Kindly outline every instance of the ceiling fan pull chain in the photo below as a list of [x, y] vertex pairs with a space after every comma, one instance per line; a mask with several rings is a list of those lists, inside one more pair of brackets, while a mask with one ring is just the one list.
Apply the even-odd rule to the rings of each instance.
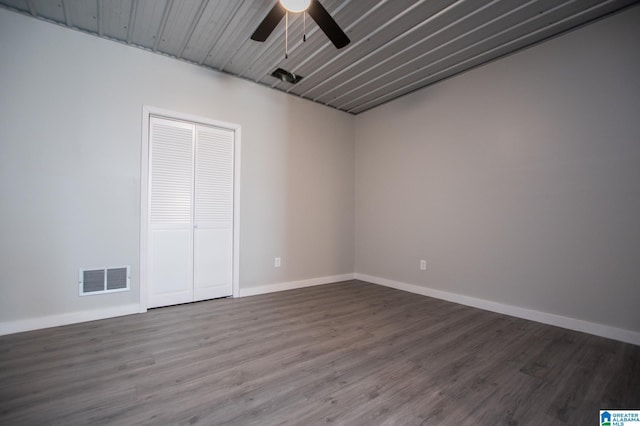
[[303, 11], [303, 42], [306, 42], [306, 11]]
[[286, 11], [285, 14], [285, 59], [288, 59], [288, 11]]

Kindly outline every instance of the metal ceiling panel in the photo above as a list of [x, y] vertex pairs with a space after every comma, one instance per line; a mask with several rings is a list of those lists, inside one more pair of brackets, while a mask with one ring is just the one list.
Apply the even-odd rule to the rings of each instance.
[[[453, 65], [457, 62], [466, 60], [476, 55], [492, 51], [532, 33], [555, 23], [567, 16], [573, 16], [572, 3], [568, 2], [541, 14], [534, 15], [530, 19], [510, 28], [505, 31], [480, 40], [473, 48], [464, 51], [458, 50], [449, 52], [440, 45], [436, 45], [436, 50], [430, 50], [428, 55], [421, 57], [407, 63], [394, 63], [389, 66], [395, 67], [391, 71], [372, 81], [368, 81], [347, 95], [333, 101], [335, 105], [342, 109], [350, 110], [358, 103], [364, 102], [379, 95], [382, 90], [394, 90], [407, 84], [407, 81], [419, 80]], [[530, 36], [523, 42], [531, 44]], [[593, 3], [602, 3], [595, 0], [589, 0]], [[523, 44], [518, 47], [523, 47], [527, 44]]]
[[[392, 43], [360, 62], [355, 63], [341, 74], [338, 81], [334, 81], [330, 88], [314, 100], [324, 103], [335, 103], [336, 98], [348, 95], [351, 91], [355, 90], [363, 84], [370, 81], [383, 73], [400, 65], [416, 59], [427, 51], [424, 44], [432, 39], [425, 37], [416, 31], [414, 33], [403, 38], [396, 43]], [[520, 6], [509, 8], [506, 14], [501, 14], [487, 21], [443, 42], [440, 48], [447, 48], [461, 49], [467, 46], [469, 38], [475, 39], [482, 33], [493, 33], [509, 27], [533, 14], [539, 13], [543, 8], [544, 4], [557, 4], [557, 0], [532, 0]], [[329, 83], [333, 79], [328, 79], [323, 84]]]
[[98, 0], [64, 0], [64, 4], [68, 7], [70, 26], [89, 32], [98, 33]]
[[[331, 44], [326, 44], [321, 55], [313, 52], [301, 52], [302, 62], [295, 67], [295, 72], [305, 75], [307, 79], [295, 87], [287, 90], [297, 94], [305, 93], [308, 88], [315, 87], [319, 82], [324, 81], [324, 77], [337, 74], [356, 60], [370, 51], [377, 48], [388, 39], [384, 30], [400, 19], [403, 15], [411, 14], [421, 2], [405, 0], [403, 1], [383, 2], [374, 2], [368, 7], [361, 9], [358, 2], [354, 8], [355, 15], [347, 28], [347, 34], [352, 38], [352, 43], [344, 49], [335, 54], [335, 50]], [[404, 28], [398, 25], [393, 27], [398, 32], [403, 32]]]
[[[248, 39], [238, 50], [232, 59], [225, 68], [225, 70], [235, 75], [244, 76], [251, 73], [255, 74], [255, 64], [259, 61], [265, 62], [269, 64], [275, 61], [284, 60], [285, 48], [285, 25], [286, 19], [284, 18], [265, 42], [258, 42]], [[303, 32], [303, 23], [302, 14], [289, 14], [289, 41], [292, 48], [290, 51], [291, 58], [294, 57], [295, 49], [293, 49], [294, 43], [298, 43], [302, 40]], [[323, 4], [327, 10], [331, 12], [339, 1], [337, 0], [326, 0]], [[322, 34], [323, 41], [328, 41], [322, 33], [318, 30], [310, 41]], [[251, 35], [260, 21], [257, 21], [247, 34]], [[311, 19], [307, 17], [309, 28], [316, 26]], [[262, 69], [266, 73], [274, 70]], [[264, 59], [269, 57], [273, 59]]]
[[101, 0], [99, 10], [102, 34], [106, 37], [110, 37], [117, 40], [126, 41], [129, 30], [130, 21], [134, 4], [133, 0]]
[[[256, 81], [260, 81], [270, 74], [273, 69], [280, 67], [284, 68], [291, 72], [298, 73], [297, 68], [300, 60], [306, 56], [302, 53], [307, 46], [314, 52], [321, 50], [325, 44], [331, 43], [319, 28], [319, 27], [308, 20], [306, 24], [306, 33], [304, 29], [303, 20], [300, 15], [289, 20], [289, 36], [288, 47], [289, 57], [285, 59], [285, 47], [284, 26], [280, 29], [276, 29], [270, 38], [266, 43], [269, 43], [263, 53], [256, 56], [250, 63], [248, 67], [243, 70], [243, 75], [252, 80]], [[279, 84], [280, 80], [268, 80], [265, 84], [270, 84], [274, 86]], [[303, 42], [303, 34], [306, 34], [306, 41]], [[253, 44], [259, 47], [259, 42], [253, 42]]]
[[[329, 54], [335, 56], [348, 49], [350, 45], [342, 49], [338, 50], [334, 47], [332, 43], [312, 19], [307, 14], [306, 18], [307, 36], [307, 42], [302, 42], [301, 36], [292, 39], [293, 47], [290, 46], [289, 68], [293, 70], [297, 70], [301, 63], [314, 59], [317, 55], [325, 53], [325, 50], [329, 50]], [[351, 28], [353, 21], [363, 16], [368, 5], [374, 5], [380, 0], [362, 0], [360, 4], [351, 0], [347, 1], [342, 1], [322, 2], [327, 10], [337, 21], [349, 38], [352, 38]], [[284, 26], [279, 33], [281, 38], [277, 43], [282, 46], [284, 42]], [[356, 10], [354, 4], [361, 7], [360, 11]]]
[[[280, 36], [274, 38], [274, 53], [259, 64], [251, 68], [251, 73], [247, 76], [255, 81], [262, 81], [266, 84], [272, 86], [278, 85], [279, 81], [274, 79], [269, 76], [272, 70], [277, 67], [282, 67], [288, 70], [305, 77], [307, 76], [299, 71], [300, 64], [314, 58], [318, 55], [330, 55], [329, 58], [337, 56], [347, 48], [336, 50], [331, 42], [317, 25], [307, 17], [307, 42], [302, 42], [302, 27], [296, 26], [301, 23], [301, 19], [295, 21], [294, 25], [289, 28], [295, 30], [290, 35], [289, 59], [284, 60], [284, 26], [280, 31]], [[348, 26], [342, 26], [348, 36], [351, 36]], [[342, 2], [339, 6], [341, 9], [351, 3]], [[286, 89], [291, 86], [287, 83], [283, 83], [282, 88]], [[338, 7], [330, 12], [334, 14], [339, 12]]]
[[[289, 57], [285, 59], [285, 19], [280, 23], [265, 42], [254, 42], [250, 36], [274, 5], [275, 0], [0, 0], [0, 6], [40, 19], [51, 21], [95, 35], [120, 41], [241, 77], [298, 96], [355, 114], [359, 113], [416, 90], [539, 42], [639, 2], [633, 0], [319, 0], [350, 38], [352, 43], [340, 50], [336, 49], [310, 17], [306, 17], [307, 42], [301, 42], [304, 31], [302, 15], [291, 14], [289, 18], [288, 45]], [[275, 79], [270, 74], [277, 66], [305, 77], [297, 86]]]
[[[312, 78], [312, 72], [322, 65], [331, 64], [347, 52], [352, 50], [355, 45], [355, 41], [359, 36], [353, 34], [353, 26], [363, 19], [367, 17], [371, 16], [372, 11], [376, 10], [381, 3], [379, 0], [353, 0], [350, 2], [339, 2], [328, 5], [327, 10], [344, 30], [347, 35], [351, 40], [351, 44], [339, 50], [328, 40], [322, 31], [317, 31], [311, 38], [311, 43], [303, 43], [291, 56], [293, 64], [293, 71], [308, 78]], [[310, 25], [315, 28], [315, 22]]]
[[[306, 90], [299, 94], [314, 99], [320, 97], [338, 83], [331, 80], [345, 81], [350, 77], [367, 69], [374, 68], [391, 56], [421, 41], [427, 40], [443, 28], [477, 10], [479, 3], [458, 2], [449, 2], [431, 3], [427, 6], [435, 6], [416, 9], [414, 14], [404, 17], [402, 21], [394, 24], [394, 28], [399, 27], [406, 30], [400, 32], [392, 31], [386, 31], [382, 34], [387, 42], [379, 48], [361, 57], [341, 68], [336, 78], [323, 80], [321, 84], [317, 84], [308, 88], [300, 87]], [[419, 12], [424, 14], [416, 22], [415, 17]]]
[[[257, 53], [248, 55], [238, 52], [242, 60], [235, 61], [238, 69], [238, 75], [244, 76], [255, 81], [259, 80], [274, 69], [279, 66], [293, 72], [295, 71], [295, 63], [300, 57], [299, 53], [304, 45], [309, 44], [319, 49], [329, 41], [319, 28], [307, 17], [305, 26], [303, 15], [289, 15], [288, 46], [285, 34], [285, 26], [286, 18], [282, 21], [266, 41], [261, 43], [250, 40], [246, 45]], [[306, 27], [307, 42], [302, 42]], [[285, 58], [286, 44], [288, 48], [289, 57]]]
[[40, 0], [29, 0], [32, 5], [32, 7], [35, 11], [37, 16], [45, 19], [50, 20], [67, 25], [65, 14], [62, 1]]
[[2, 2], [6, 7], [14, 9], [22, 12], [31, 13], [31, 12], [28, 5], [26, 0], [7, 0]]
[[195, 28], [182, 53], [182, 57], [196, 63], [201, 63], [207, 56], [211, 48], [217, 41], [242, 4], [242, 2], [235, 0], [216, 0], [208, 2]]
[[131, 43], [150, 49], [153, 49], [156, 44], [156, 40], [160, 37], [161, 30], [173, 6], [174, 0], [136, 0], [136, 11], [134, 25], [131, 36]]
[[[449, 66], [433, 74], [417, 73], [402, 81], [397, 82], [373, 93], [350, 106], [342, 105], [345, 110], [354, 114], [360, 113], [449, 77], [453, 76], [506, 55], [567, 30], [574, 28], [582, 23], [593, 20], [619, 9], [620, 2], [614, 5], [614, 1], [599, 2], [590, 8], [560, 20], [555, 20], [544, 27], [534, 31], [528, 32], [517, 38], [489, 50], [485, 48], [476, 47], [470, 50], [471, 53], [482, 51], [464, 60], [453, 61]], [[627, 5], [637, 2], [628, 0]]]
[[184, 0], [180, 1], [174, 1], [166, 22], [164, 29], [158, 44], [157, 49], [172, 56], [179, 57], [200, 19], [204, 9], [208, 5], [208, 0]]
[[[268, 11], [264, 6], [263, 2], [245, 0], [226, 26], [224, 31], [216, 42], [209, 50], [207, 56], [202, 63], [217, 70], [224, 70], [224, 68], [241, 46], [247, 41], [257, 25], [266, 15]], [[272, 7], [274, 2], [270, 2]]]
[[[351, 99], [369, 91], [372, 85], [382, 85], [413, 72], [417, 72], [425, 67], [435, 65], [440, 58], [455, 52], [450, 51], [465, 48], [469, 40], [483, 40], [494, 34], [492, 30], [500, 30], [499, 26], [492, 27], [485, 24], [492, 22], [499, 22], [501, 17], [509, 17], [508, 13], [514, 10], [512, 7], [504, 8], [507, 4], [514, 5], [514, 1], [490, 2], [484, 6], [436, 31], [413, 46], [385, 63], [383, 67], [374, 67], [358, 77], [351, 85], [357, 87], [332, 98], [332, 103], [344, 98]], [[540, 19], [543, 15], [536, 10], [528, 9], [536, 19]], [[507, 21], [506, 26], [508, 30], [513, 30], [516, 23]], [[466, 42], [456, 45], [451, 43], [461, 39]], [[480, 25], [474, 21], [482, 22]]]
[[[355, 65], [379, 51], [392, 45], [396, 39], [412, 31], [417, 25], [450, 5], [453, 0], [438, 0], [429, 2], [416, 2], [413, 6], [399, 13], [387, 15], [387, 19], [375, 26], [375, 30], [371, 31], [368, 21], [361, 23], [354, 31], [363, 35], [354, 40], [353, 46], [349, 46], [349, 51], [344, 53], [339, 62], [332, 64], [325, 64], [319, 63], [307, 64], [314, 67], [311, 72], [315, 73], [314, 78], [297, 87], [294, 93], [302, 94], [311, 98], [314, 96], [309, 92], [317, 89], [319, 94], [324, 90], [322, 86], [326, 82], [328, 87], [335, 86], [335, 82], [330, 82]], [[328, 81], [323, 78], [324, 72], [330, 72], [333, 76]], [[386, 6], [381, 12], [386, 12]]]

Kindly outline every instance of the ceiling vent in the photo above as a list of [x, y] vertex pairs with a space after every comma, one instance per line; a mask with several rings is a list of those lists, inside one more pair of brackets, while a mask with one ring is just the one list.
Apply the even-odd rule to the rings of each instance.
[[303, 78], [302, 76], [294, 74], [281, 68], [277, 68], [271, 75], [276, 78], [284, 82], [289, 82], [287, 83], [295, 84], [302, 80]]
[[81, 269], [79, 275], [79, 294], [82, 296], [124, 291], [130, 290], [130, 266], [122, 267], [95, 269]]

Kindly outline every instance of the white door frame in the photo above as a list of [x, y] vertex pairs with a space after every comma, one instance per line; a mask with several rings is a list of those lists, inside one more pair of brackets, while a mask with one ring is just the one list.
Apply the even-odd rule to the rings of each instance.
[[150, 106], [143, 105], [141, 153], [141, 183], [140, 200], [141, 204], [140, 213], [140, 312], [146, 312], [149, 287], [148, 278], [148, 249], [149, 227], [148, 218], [149, 210], [149, 127], [150, 117], [154, 116], [223, 128], [234, 131], [234, 164], [233, 215], [233, 260], [232, 297], [239, 297], [239, 245], [240, 215], [240, 182], [241, 126], [236, 124], [211, 119], [204, 117], [187, 114]]

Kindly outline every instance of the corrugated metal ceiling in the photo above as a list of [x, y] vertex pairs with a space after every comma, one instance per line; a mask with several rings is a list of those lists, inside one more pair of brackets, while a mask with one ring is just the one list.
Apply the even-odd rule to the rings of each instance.
[[[164, 54], [246, 79], [354, 114], [359, 113], [433, 83], [528, 46], [636, 3], [638, 0], [475, 0], [319, 0], [352, 40], [347, 47], [337, 50], [310, 18], [306, 19], [307, 42], [302, 42], [303, 15], [291, 15], [289, 21], [289, 58], [284, 58], [285, 34], [284, 19], [264, 44], [251, 40], [250, 36], [277, 0], [0, 0], [0, 5], [40, 18], [93, 34]], [[276, 79], [269, 74], [279, 66], [305, 78], [294, 86]]]

